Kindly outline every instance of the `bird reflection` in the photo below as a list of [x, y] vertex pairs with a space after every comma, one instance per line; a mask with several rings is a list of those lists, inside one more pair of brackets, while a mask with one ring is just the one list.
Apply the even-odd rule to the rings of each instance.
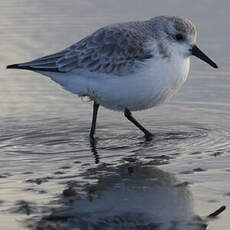
[[[97, 144], [97, 138], [93, 137], [91, 137], [90, 140], [90, 149], [93, 155], [95, 164], [97, 164], [101, 163], [100, 160], [100, 155], [98, 151]], [[156, 142], [154, 138], [154, 136], [149, 137], [145, 137], [144, 135], [143, 140], [141, 140], [138, 144], [142, 145], [147, 146], [151, 145]]]
[[88, 181], [97, 181], [93, 183], [84, 186], [85, 194], [81, 196], [77, 196], [70, 206], [55, 211], [49, 216], [40, 221], [40, 228], [45, 221], [50, 221], [55, 220], [55, 224], [60, 220], [62, 221], [57, 224], [65, 224], [66, 229], [96, 230], [100, 229], [121, 230], [135, 230], [139, 229], [152, 230], [202, 230], [207, 228], [208, 218], [218, 216], [223, 210], [218, 210], [210, 215], [206, 218], [202, 218], [196, 215], [193, 210], [192, 196], [186, 183], [180, 183], [174, 175], [142, 162], [132, 160], [128, 163], [122, 164], [117, 167], [105, 164], [101, 164], [96, 168], [88, 170], [81, 176]]

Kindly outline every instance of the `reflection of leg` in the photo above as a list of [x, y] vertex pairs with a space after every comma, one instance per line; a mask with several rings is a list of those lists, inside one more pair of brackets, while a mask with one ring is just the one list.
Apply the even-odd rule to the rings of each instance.
[[92, 137], [90, 141], [91, 152], [93, 153], [95, 161], [95, 165], [96, 164], [100, 163], [100, 159], [99, 155], [97, 151], [96, 145], [96, 141], [94, 137]]
[[95, 163], [98, 164], [99, 162], [99, 157], [96, 147], [96, 141], [94, 137], [95, 132], [96, 128], [96, 123], [98, 110], [99, 108], [99, 104], [94, 101], [93, 108], [93, 116], [91, 125], [90, 136], [90, 142], [91, 150], [93, 154], [95, 159]]
[[130, 121], [136, 126], [144, 133], [146, 138], [154, 137], [153, 136], [153, 134], [152, 134], [146, 129], [132, 116], [131, 112], [127, 109], [125, 109], [124, 114], [126, 118]]
[[93, 108], [93, 116], [91, 125], [90, 136], [91, 139], [94, 139], [94, 137], [96, 126], [97, 115], [99, 106], [99, 104], [94, 101]]

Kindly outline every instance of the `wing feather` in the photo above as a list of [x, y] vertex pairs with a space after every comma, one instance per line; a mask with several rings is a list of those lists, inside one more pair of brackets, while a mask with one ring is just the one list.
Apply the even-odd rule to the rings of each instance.
[[98, 30], [89, 36], [60, 52], [37, 59], [30, 62], [19, 64], [16, 66], [19, 68], [43, 71], [41, 70], [47, 71], [68, 72], [78, 68], [88, 69], [89, 71], [107, 73], [112, 73], [121, 75], [131, 71], [138, 67], [138, 63], [145, 61], [145, 60], [153, 57], [152, 51], [147, 48], [146, 43], [151, 38], [147, 34], [138, 32], [134, 27], [127, 26], [126, 24], [117, 24], [105, 27]]

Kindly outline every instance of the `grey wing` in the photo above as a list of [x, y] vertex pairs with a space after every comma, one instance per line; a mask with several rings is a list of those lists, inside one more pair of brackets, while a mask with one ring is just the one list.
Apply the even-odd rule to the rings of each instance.
[[151, 51], [146, 48], [146, 44], [148, 37], [143, 35], [132, 29], [127, 28], [114, 25], [115, 26], [109, 26], [98, 30], [94, 33], [62, 51], [51, 55], [40, 58], [30, 62], [9, 66], [9, 68], [18, 68], [42, 71], [68, 72], [78, 68], [82, 68], [94, 72], [108, 73], [112, 72], [119, 75], [136, 68], [137, 64], [152, 57]]

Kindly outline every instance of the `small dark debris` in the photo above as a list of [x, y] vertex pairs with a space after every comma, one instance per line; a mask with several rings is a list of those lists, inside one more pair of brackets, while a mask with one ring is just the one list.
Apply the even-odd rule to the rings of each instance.
[[223, 154], [225, 152], [221, 151], [218, 151], [214, 153], [213, 152], [212, 156], [217, 157]]
[[24, 190], [24, 191], [35, 192], [40, 193], [38, 194], [43, 194], [48, 193], [44, 190], [42, 190], [31, 188], [27, 188], [25, 189]]
[[186, 187], [190, 184], [192, 183], [190, 182], [186, 182], [188, 181], [180, 183], [174, 185], [174, 187]]
[[64, 190], [63, 190], [62, 194], [64, 195], [62, 196], [69, 197], [76, 196], [77, 194], [76, 190], [74, 188], [70, 187], [71, 188], [68, 188]]
[[131, 157], [124, 157], [123, 161], [124, 160], [128, 162], [132, 163], [136, 162], [136, 159]]
[[13, 212], [18, 213], [29, 215], [33, 213], [34, 211], [34, 209], [29, 202], [22, 200], [20, 200], [16, 202], [16, 206], [17, 206], [13, 211]]
[[128, 173], [131, 174], [135, 171], [134, 170], [133, 167], [128, 167]]
[[25, 175], [29, 175], [34, 173], [32, 172], [28, 171], [23, 173]]
[[60, 167], [60, 169], [70, 169], [72, 167], [70, 166], [64, 166]]
[[203, 153], [199, 151], [198, 151], [194, 152], [192, 152], [191, 155], [198, 155]]
[[173, 157], [166, 155], [161, 155], [159, 156], [155, 156], [154, 159], [168, 160], [173, 159]]
[[12, 175], [8, 173], [4, 173], [0, 175], [0, 178], [6, 178]]
[[186, 170], [188, 171], [183, 171], [179, 173], [181, 174], [192, 174], [194, 172], [192, 171]]
[[44, 178], [29, 179], [25, 181], [28, 183], [34, 183], [39, 185], [45, 182], [49, 182], [47, 181], [53, 178], [51, 177], [46, 177]]
[[207, 170], [200, 168], [196, 168], [192, 170], [195, 172], [203, 172]]
[[57, 175], [61, 175], [65, 173], [66, 172], [58, 171], [53, 174]]
[[169, 161], [162, 159], [164, 160], [160, 159], [155, 159], [151, 161], [150, 160], [149, 164], [156, 165], [158, 166], [161, 165], [169, 164]]

